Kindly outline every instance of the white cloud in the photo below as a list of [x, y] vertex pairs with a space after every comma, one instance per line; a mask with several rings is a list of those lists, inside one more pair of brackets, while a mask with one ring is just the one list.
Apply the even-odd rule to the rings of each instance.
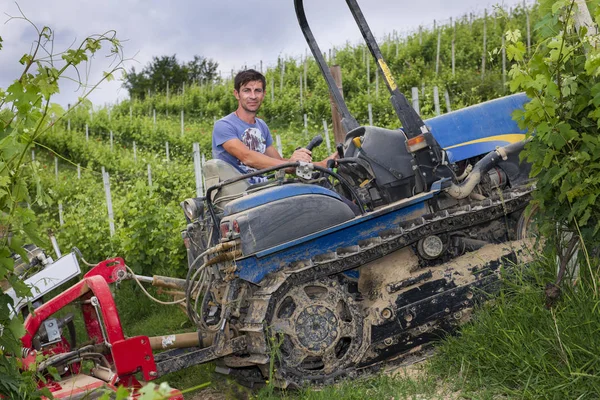
[[[126, 57], [135, 57], [136, 62], [127, 62], [127, 70], [134, 65], [138, 71], [155, 56], [176, 54], [179, 61], [188, 61], [196, 54], [210, 58], [218, 62], [225, 77], [232, 68], [259, 66], [261, 59], [265, 66], [275, 64], [279, 55], [300, 56], [307, 47], [296, 19], [292, 0], [227, 0], [219, 2], [211, 0], [174, 0], [170, 1], [114, 0], [97, 1], [81, 0], [23, 0], [19, 4], [27, 17], [39, 26], [47, 25], [55, 30], [55, 49], [63, 49], [84, 39], [87, 35], [115, 30], [122, 41]], [[484, 8], [492, 9], [493, 0], [422, 0], [418, 2], [394, 0], [359, 0], [366, 18], [377, 38], [394, 31], [405, 34], [416, 29], [419, 25], [431, 26], [434, 20], [447, 22], [450, 17], [458, 17], [470, 12], [482, 12]], [[334, 46], [342, 46], [346, 40], [358, 44], [360, 34], [343, 0], [304, 0], [309, 22], [323, 52]], [[14, 20], [0, 26], [0, 35], [4, 41], [4, 48], [0, 52], [0, 87], [6, 87], [17, 75], [21, 69], [18, 60], [30, 48], [35, 36], [34, 30], [26, 22]], [[117, 81], [103, 85], [91, 98], [97, 106], [127, 97], [127, 93]], [[55, 99], [62, 104], [73, 103], [77, 97], [72, 84], [61, 88], [61, 94]], [[98, 79], [108, 66], [106, 60], [95, 58], [91, 80]], [[5, 1], [0, 4], [0, 12], [18, 16], [16, 3]], [[505, 0], [506, 8], [522, 2], [517, 0]]]

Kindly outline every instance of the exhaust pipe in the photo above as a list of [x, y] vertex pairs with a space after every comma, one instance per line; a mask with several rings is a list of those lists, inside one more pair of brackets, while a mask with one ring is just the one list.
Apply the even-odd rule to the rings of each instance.
[[522, 141], [505, 146], [496, 148], [495, 150], [489, 153], [474, 166], [472, 172], [468, 175], [464, 181], [459, 184], [454, 182], [446, 191], [451, 197], [458, 199], [466, 198], [480, 182], [482, 176], [501, 161], [507, 159], [510, 154], [519, 153], [531, 139], [527, 139]]

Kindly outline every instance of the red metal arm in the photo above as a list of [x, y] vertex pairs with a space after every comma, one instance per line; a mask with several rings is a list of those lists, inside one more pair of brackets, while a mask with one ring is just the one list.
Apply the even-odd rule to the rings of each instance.
[[[32, 349], [33, 338], [44, 321], [55, 313], [78, 299], [85, 300], [97, 299], [102, 320], [99, 321], [94, 306], [88, 300], [82, 306], [85, 323], [89, 337], [99, 343], [106, 341], [111, 345], [112, 358], [115, 364], [117, 375], [122, 376], [134, 373], [141, 369], [146, 380], [156, 379], [156, 367], [148, 337], [142, 336], [126, 339], [123, 334], [122, 327], [116, 306], [108, 285], [105, 274], [91, 275], [89, 273], [78, 283], [36, 309], [34, 313], [28, 316], [25, 322], [26, 333], [21, 339], [24, 347]], [[102, 321], [104, 322], [106, 337], [105, 339], [101, 328]]]

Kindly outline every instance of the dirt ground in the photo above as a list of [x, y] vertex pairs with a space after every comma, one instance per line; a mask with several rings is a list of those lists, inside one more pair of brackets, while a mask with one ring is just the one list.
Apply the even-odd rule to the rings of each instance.
[[[412, 379], [418, 379], [424, 372], [424, 365], [428, 357], [429, 356], [423, 356], [412, 360], [408, 363], [390, 367], [385, 372], [391, 376], [406, 377]], [[241, 399], [249, 398], [248, 393], [244, 392], [234, 393], [236, 391], [232, 388], [228, 393], [224, 393], [217, 388], [211, 387], [204, 390], [185, 396], [185, 400], [218, 400]], [[455, 396], [446, 397], [438, 397], [447, 400], [453, 400], [459, 398]]]
[[[433, 354], [433, 350], [427, 350], [422, 352], [418, 352], [413, 355], [405, 359], [405, 361], [399, 364], [390, 366], [385, 369], [385, 373], [393, 377], [406, 378], [417, 380], [425, 374], [425, 368], [427, 361]], [[224, 382], [220, 382], [219, 387], [227, 386], [226, 392], [217, 388], [213, 387], [185, 396], [185, 400], [213, 400], [246, 399], [251, 398], [250, 393], [242, 389], [236, 390], [234, 382], [228, 385]], [[457, 400], [462, 398], [460, 392], [453, 391], [446, 385], [442, 382], [440, 382], [434, 398], [446, 400]], [[428, 400], [424, 396], [422, 400]]]
[[[395, 376], [401, 378], [408, 378], [412, 380], [416, 380], [424, 376], [425, 372], [425, 368], [428, 358], [432, 356], [434, 352], [429, 352], [418, 359], [412, 360], [410, 364], [406, 365], [401, 365], [389, 368], [386, 371], [387, 374], [393, 377]], [[442, 382], [438, 382], [436, 392], [434, 396], [435, 399], [448, 400], [453, 400], [464, 399], [460, 392], [451, 390], [448, 386]], [[417, 399], [427, 400], [427, 398], [418, 396]]]

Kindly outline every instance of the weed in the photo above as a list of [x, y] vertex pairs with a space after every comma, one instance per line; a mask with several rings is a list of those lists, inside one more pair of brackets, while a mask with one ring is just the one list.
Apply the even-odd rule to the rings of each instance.
[[266, 383], [266, 386], [262, 393], [268, 397], [272, 396], [275, 390], [275, 373], [277, 364], [281, 362], [281, 347], [284, 341], [284, 337], [283, 333], [274, 331], [269, 326], [267, 329], [267, 335], [269, 338], [269, 378]]

